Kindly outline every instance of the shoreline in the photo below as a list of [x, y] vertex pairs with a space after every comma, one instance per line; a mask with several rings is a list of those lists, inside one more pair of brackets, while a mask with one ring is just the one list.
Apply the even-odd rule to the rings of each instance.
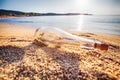
[[[120, 36], [120, 34], [110, 33], [97, 32], [93, 32], [85, 31], [81, 31], [69, 30], [66, 29], [64, 30], [74, 34], [78, 34], [78, 33], [80, 34], [83, 33], [81, 34], [88, 33], [98, 34], [105, 35], [103, 34], [107, 35]], [[31, 26], [29, 25], [25, 25], [13, 24], [4, 22], [0, 22], [0, 24], [5, 24], [12, 25], [20, 27], [24, 27], [25, 28], [26, 26], [26, 29], [29, 28], [37, 29], [38, 27]], [[11, 18], [19, 18], [17, 17], [8, 17]], [[30, 17], [34, 17], [36, 16], [32, 16]], [[24, 16], [23, 15], [23, 17], [24, 17]]]
[[107, 51], [102, 51], [97, 49], [91, 50], [82, 49], [78, 46], [68, 45], [61, 46], [60, 48], [52, 48], [41, 45], [38, 45], [34, 44], [34, 33], [36, 29], [37, 28], [20, 26], [4, 23], [0, 23], [0, 71], [1, 69], [0, 75], [0, 79], [12, 80], [17, 79], [33, 79], [37, 80], [42, 79], [55, 79], [62, 80], [69, 79], [67, 80], [74, 79], [84, 79], [89, 80], [106, 79], [110, 80], [114, 79], [115, 80], [119, 80], [120, 78], [120, 68], [119, 70], [120, 64], [120, 37], [119, 35], [115, 35], [92, 33], [73, 33], [76, 35], [90, 39], [101, 41], [101, 42], [109, 44], [109, 50]]

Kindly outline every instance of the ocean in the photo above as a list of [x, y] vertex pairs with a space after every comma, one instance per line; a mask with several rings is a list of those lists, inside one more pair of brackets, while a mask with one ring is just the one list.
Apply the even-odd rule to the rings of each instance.
[[78, 15], [74, 16], [42, 16], [28, 17], [24, 17], [8, 18], [0, 18], [0, 22], [4, 22], [6, 23], [18, 25], [29, 26], [38, 28], [41, 27], [56, 27], [61, 29], [70, 30], [76, 31], [91, 32], [103, 33], [114, 34], [120, 35], [120, 16], [114, 15], [115, 16], [109, 15], [82, 15]]

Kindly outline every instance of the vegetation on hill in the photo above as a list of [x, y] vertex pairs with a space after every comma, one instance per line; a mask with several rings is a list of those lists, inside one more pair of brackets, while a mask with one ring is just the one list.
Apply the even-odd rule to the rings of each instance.
[[[57, 13], [41, 13], [27, 12], [23, 12], [19, 11], [9, 10], [0, 9], [0, 16], [17, 16], [15, 17], [20, 16], [56, 16], [69, 15], [82, 15], [80, 14], [82, 13], [63, 13], [65, 14]], [[92, 15], [90, 14], [82, 14], [83, 15]]]
[[1, 9], [0, 12], [0, 16], [40, 16], [42, 14], [38, 13], [29, 13], [18, 11], [9, 10], [5, 10]]

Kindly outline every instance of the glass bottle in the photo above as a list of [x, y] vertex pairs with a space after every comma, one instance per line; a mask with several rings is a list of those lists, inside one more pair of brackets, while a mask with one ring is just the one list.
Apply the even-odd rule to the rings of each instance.
[[51, 45], [58, 46], [56, 47], [61, 46], [63, 45], [61, 44], [68, 44], [80, 46], [82, 48], [88, 49], [92, 49], [96, 48], [102, 50], [108, 50], [108, 45], [104, 43], [102, 43], [99, 41], [89, 39], [74, 35], [58, 28], [54, 28], [52, 27], [53, 28], [49, 27], [42, 27], [38, 29], [36, 29], [35, 34], [35, 43], [39, 45], [40, 43], [40, 45], [42, 44], [47, 46]]

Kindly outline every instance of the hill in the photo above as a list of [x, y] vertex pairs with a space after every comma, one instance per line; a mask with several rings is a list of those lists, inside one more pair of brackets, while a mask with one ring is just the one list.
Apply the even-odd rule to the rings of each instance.
[[40, 13], [28, 12], [16, 11], [12, 10], [8, 10], [0, 9], [0, 17], [15, 17], [28, 16], [58, 16], [69, 15], [67, 16], [72, 15], [90, 15], [92, 14], [80, 13], [62, 13], [64, 14], [58, 13]]

